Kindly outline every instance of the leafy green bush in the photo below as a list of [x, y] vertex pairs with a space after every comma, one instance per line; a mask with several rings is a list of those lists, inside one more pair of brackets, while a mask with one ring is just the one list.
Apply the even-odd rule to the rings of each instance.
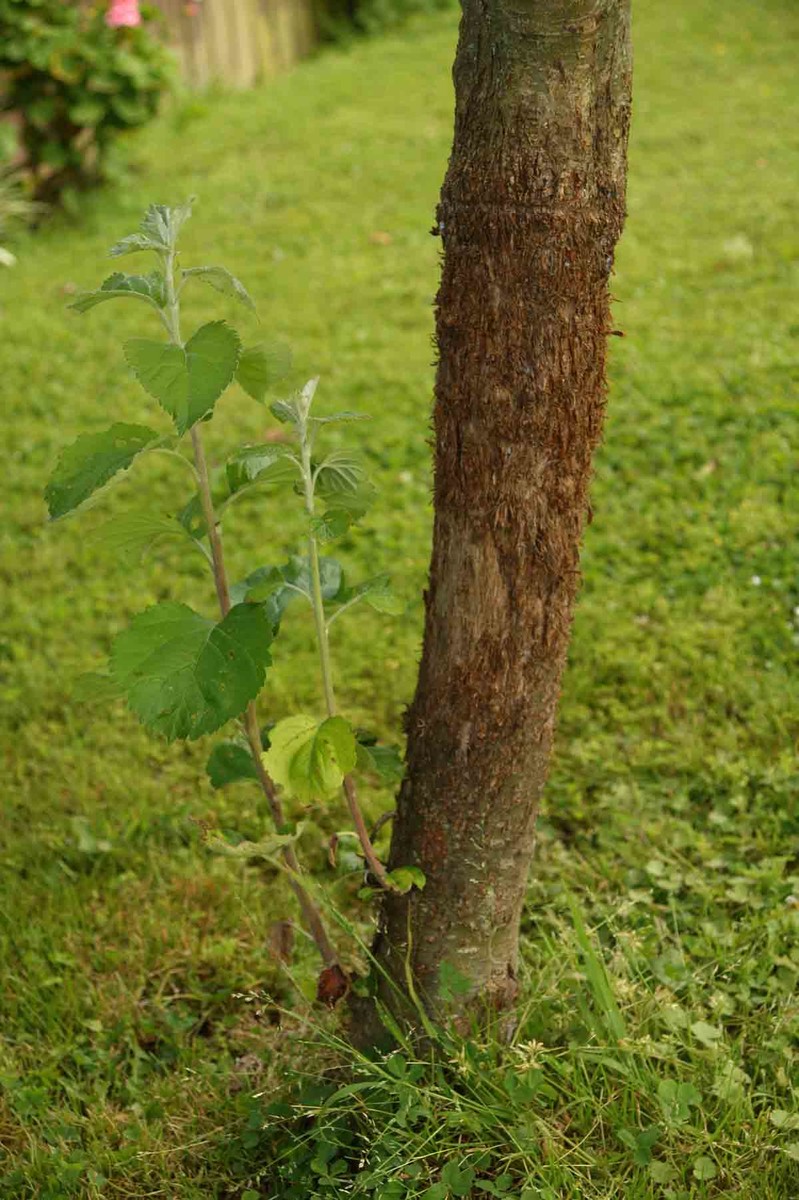
[[388, 28], [417, 13], [431, 12], [452, 6], [455, 0], [317, 0], [319, 25], [324, 36], [333, 39], [340, 37], [349, 29], [369, 33]]
[[172, 71], [168, 53], [148, 29], [157, 15], [155, 9], [143, 8], [141, 27], [112, 29], [105, 24], [105, 4], [82, 5], [61, 0], [0, 0], [0, 80], [3, 84], [1, 112], [12, 114], [18, 141], [14, 156], [28, 175], [35, 198], [52, 202], [59, 199], [67, 188], [83, 188], [101, 181], [107, 174], [109, 149], [122, 132], [146, 123], [155, 113]]

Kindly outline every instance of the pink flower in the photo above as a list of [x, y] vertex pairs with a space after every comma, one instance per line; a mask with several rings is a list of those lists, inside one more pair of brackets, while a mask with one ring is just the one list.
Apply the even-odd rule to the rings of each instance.
[[106, 16], [106, 24], [112, 27], [132, 27], [140, 25], [142, 20], [139, 8], [139, 0], [111, 0], [111, 4]]

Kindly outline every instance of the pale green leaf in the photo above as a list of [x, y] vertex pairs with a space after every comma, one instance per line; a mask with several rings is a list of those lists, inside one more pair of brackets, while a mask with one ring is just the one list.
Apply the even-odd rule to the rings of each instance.
[[711, 1047], [715, 1045], [722, 1036], [722, 1030], [718, 1027], [700, 1020], [691, 1024], [690, 1029], [694, 1036], [705, 1045]]
[[715, 1178], [718, 1174], [718, 1169], [713, 1160], [706, 1156], [701, 1156], [694, 1161], [693, 1166], [693, 1173], [696, 1178], [703, 1181], [707, 1181]]
[[352, 422], [369, 420], [372, 418], [367, 414], [363, 414], [352, 411], [344, 410], [325, 416], [311, 418], [315, 424], [321, 426], [334, 423], [348, 423]]
[[328, 543], [341, 537], [348, 532], [352, 524], [352, 519], [350, 513], [344, 510], [328, 510], [320, 517], [314, 517], [310, 522], [310, 530], [320, 543]]
[[134, 561], [140, 560], [147, 550], [163, 539], [177, 539], [190, 544], [194, 541], [184, 526], [175, 518], [158, 516], [147, 512], [130, 512], [111, 519], [93, 532], [92, 539], [119, 556]]
[[101, 303], [120, 298], [130, 298], [143, 300], [150, 305], [160, 309], [165, 305], [165, 288], [163, 275], [159, 270], [145, 275], [127, 275], [120, 272], [114, 273], [105, 280], [99, 289], [82, 293], [67, 307], [83, 314]]
[[673, 1181], [677, 1178], [678, 1173], [674, 1167], [667, 1163], [659, 1160], [654, 1160], [649, 1165], [648, 1170], [650, 1176], [655, 1183], [662, 1184], [667, 1184]]
[[218, 625], [180, 603], [166, 602], [143, 611], [114, 641], [111, 658], [112, 675], [126, 691], [129, 705], [146, 727], [167, 737], [193, 739], [217, 729], [228, 720], [240, 714], [263, 686], [266, 668], [271, 662], [269, 647], [273, 634], [272, 626], [260, 605], [237, 604]]
[[119, 423], [100, 433], [84, 434], [63, 450], [45, 491], [45, 495], [51, 519], [62, 517], [85, 503], [93, 494], [119, 473], [127, 470], [138, 455], [157, 444], [161, 436], [149, 428], [137, 425]]
[[194, 278], [209, 285], [219, 292], [238, 301], [254, 313], [256, 312], [255, 304], [243, 284], [228, 269], [218, 266], [204, 266], [182, 270], [183, 279]]
[[270, 406], [270, 410], [277, 420], [284, 424], [289, 424], [298, 425], [300, 419], [298, 409], [295, 401], [275, 401]]
[[304, 801], [329, 798], [341, 787], [344, 777], [354, 768], [356, 760], [356, 743], [352, 729], [342, 717], [333, 717], [319, 723], [312, 717], [300, 714], [277, 723], [270, 733], [270, 748], [263, 756], [264, 764], [271, 777], [290, 794]]
[[799, 1130], [799, 1112], [791, 1113], [785, 1110], [777, 1109], [773, 1109], [769, 1115], [770, 1122], [776, 1128], [782, 1129], [786, 1131], [792, 1131]]
[[273, 860], [286, 848], [296, 843], [304, 831], [305, 823], [300, 821], [292, 833], [274, 833], [256, 842], [244, 840], [234, 844], [217, 835], [210, 834], [205, 841], [210, 849], [230, 857], [248, 860], [254, 858]]
[[231, 457], [226, 464], [226, 474], [231, 496], [246, 487], [256, 483], [274, 485], [295, 482], [299, 476], [296, 462], [286, 449], [275, 445], [265, 444], [244, 447]]
[[149, 250], [163, 252], [169, 248], [155, 238], [141, 233], [137, 233], [121, 238], [109, 251], [109, 257], [120, 257], [132, 253]]
[[241, 353], [236, 373], [237, 380], [246, 393], [261, 403], [270, 389], [288, 374], [292, 363], [292, 351], [287, 344], [280, 342], [262, 342], [253, 346], [244, 348]]
[[388, 877], [398, 891], [402, 894], [406, 894], [415, 886], [421, 891], [426, 883], [426, 876], [420, 868], [412, 866], [401, 866], [388, 873]]
[[353, 604], [362, 599], [373, 608], [378, 611], [393, 615], [398, 615], [404, 612], [406, 605], [393, 591], [387, 574], [381, 574], [352, 587], [342, 590], [336, 598], [347, 604]]
[[319, 494], [324, 497], [356, 493], [365, 477], [365, 469], [359, 457], [343, 450], [337, 450], [328, 455], [315, 469], [315, 486]]
[[125, 345], [125, 353], [128, 363], [147, 392], [154, 397], [173, 418], [179, 435], [184, 433], [210, 412], [233, 378], [238, 360], [240, 344], [238, 334], [223, 322], [217, 321], [201, 326], [183, 348], [170, 343], [161, 343], [145, 339], [131, 339]]

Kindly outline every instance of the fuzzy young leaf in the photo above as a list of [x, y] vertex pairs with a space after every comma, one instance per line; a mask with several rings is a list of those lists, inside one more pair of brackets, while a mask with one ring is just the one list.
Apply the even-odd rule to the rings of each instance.
[[296, 482], [298, 471], [296, 462], [286, 449], [282, 447], [267, 444], [244, 447], [229, 459], [226, 465], [226, 475], [231, 496], [235, 494], [243, 488], [257, 483], [262, 484], [276, 485]]
[[292, 833], [274, 833], [257, 842], [248, 841], [244, 840], [236, 843], [232, 843], [217, 835], [211, 834], [206, 838], [206, 842], [210, 849], [228, 856], [243, 859], [262, 858], [268, 860], [272, 860], [283, 850], [297, 841], [302, 834], [305, 826], [304, 822], [299, 822]]
[[300, 419], [297, 407], [295, 401], [275, 401], [270, 406], [270, 410], [277, 420], [284, 424], [292, 424], [297, 425]]
[[109, 251], [109, 257], [121, 257], [131, 253], [149, 250], [160, 252], [165, 252], [168, 248], [155, 238], [141, 233], [137, 233], [125, 237], [119, 240]]
[[248, 746], [242, 742], [229, 740], [222, 742], [215, 746], [207, 762], [206, 769], [212, 787], [219, 789], [241, 780], [253, 780], [258, 778], [253, 758]]
[[109, 252], [109, 257], [120, 257], [131, 253], [148, 250], [154, 251], [162, 254], [174, 248], [180, 229], [192, 213], [193, 198], [184, 204], [173, 208], [163, 205], [151, 204], [146, 211], [138, 232], [123, 238], [114, 245]]
[[84, 434], [63, 450], [45, 491], [45, 495], [51, 519], [62, 517], [82, 505], [99, 489], [119, 473], [127, 470], [138, 455], [161, 441], [160, 435], [145, 426], [117, 423], [101, 433]]
[[271, 657], [268, 648], [273, 636], [273, 628], [260, 605], [237, 604], [218, 625], [181, 603], [167, 602], [153, 606], [135, 617], [129, 628], [117, 636], [112, 647], [111, 663], [112, 675], [126, 691], [129, 705], [146, 727], [167, 737], [193, 739], [217, 729], [228, 720], [240, 714], [261, 689]]
[[341, 787], [344, 777], [354, 768], [356, 760], [356, 743], [352, 729], [342, 717], [331, 717], [320, 723], [312, 717], [300, 714], [277, 723], [270, 733], [270, 748], [263, 756], [264, 765], [274, 780], [290, 794], [304, 801], [330, 798]]
[[225, 268], [218, 266], [204, 266], [182, 270], [183, 279], [195, 278], [209, 285], [219, 292], [240, 302], [252, 312], [256, 312], [255, 304], [243, 284], [230, 272]]
[[330, 497], [355, 494], [364, 480], [366, 473], [361, 460], [356, 456], [344, 450], [337, 450], [328, 455], [316, 468], [315, 475], [316, 490], [322, 497]]
[[251, 347], [244, 348], [241, 353], [236, 373], [237, 380], [245, 392], [257, 401], [263, 402], [268, 391], [289, 372], [292, 362], [292, 351], [285, 343], [277, 342], [271, 343], [263, 342]]
[[125, 298], [139, 299], [160, 309], [165, 305], [165, 290], [164, 277], [160, 271], [154, 271], [146, 275], [127, 275], [117, 271], [107, 278], [97, 290], [81, 293], [73, 303], [67, 307], [80, 313], [84, 313], [100, 304], [114, 299]]
[[346, 410], [341, 411], [325, 416], [312, 418], [315, 424], [321, 426], [334, 423], [348, 423], [369, 420], [372, 418], [367, 414], [363, 414], [352, 411]]
[[169, 343], [161, 343], [145, 339], [131, 339], [125, 345], [126, 359], [145, 390], [156, 399], [173, 418], [178, 433], [182, 435], [209, 412], [230, 383], [236, 370], [240, 347], [238, 335], [221, 320], [201, 326], [183, 348]]
[[184, 526], [175, 518], [157, 516], [146, 512], [130, 512], [106, 522], [93, 533], [92, 539], [122, 558], [138, 562], [157, 541], [164, 539], [178, 539], [190, 544], [194, 541]]
[[310, 530], [320, 543], [328, 543], [346, 535], [352, 524], [351, 514], [344, 510], [328, 510], [320, 517], [314, 517], [310, 522]]

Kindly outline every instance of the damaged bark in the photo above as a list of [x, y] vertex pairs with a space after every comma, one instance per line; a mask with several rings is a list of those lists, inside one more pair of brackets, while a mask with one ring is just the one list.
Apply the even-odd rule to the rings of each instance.
[[385, 896], [375, 950], [378, 961], [403, 987], [409, 967], [430, 1012], [441, 1010], [440, 968], [446, 962], [470, 984], [464, 1007], [476, 999], [504, 1008], [514, 999], [520, 917], [533, 850], [535, 821], [547, 770], [579, 576], [579, 548], [587, 511], [592, 455], [601, 433], [604, 412], [606, 336], [611, 333], [608, 282], [625, 215], [626, 150], [630, 111], [631, 65], [628, 0], [464, 0], [455, 69], [456, 111], [454, 144], [436, 218], [444, 253], [435, 329], [439, 356], [435, 393], [435, 523], [422, 657], [416, 693], [408, 715], [408, 760], [392, 834], [390, 866], [418, 865], [428, 878], [423, 892]]

